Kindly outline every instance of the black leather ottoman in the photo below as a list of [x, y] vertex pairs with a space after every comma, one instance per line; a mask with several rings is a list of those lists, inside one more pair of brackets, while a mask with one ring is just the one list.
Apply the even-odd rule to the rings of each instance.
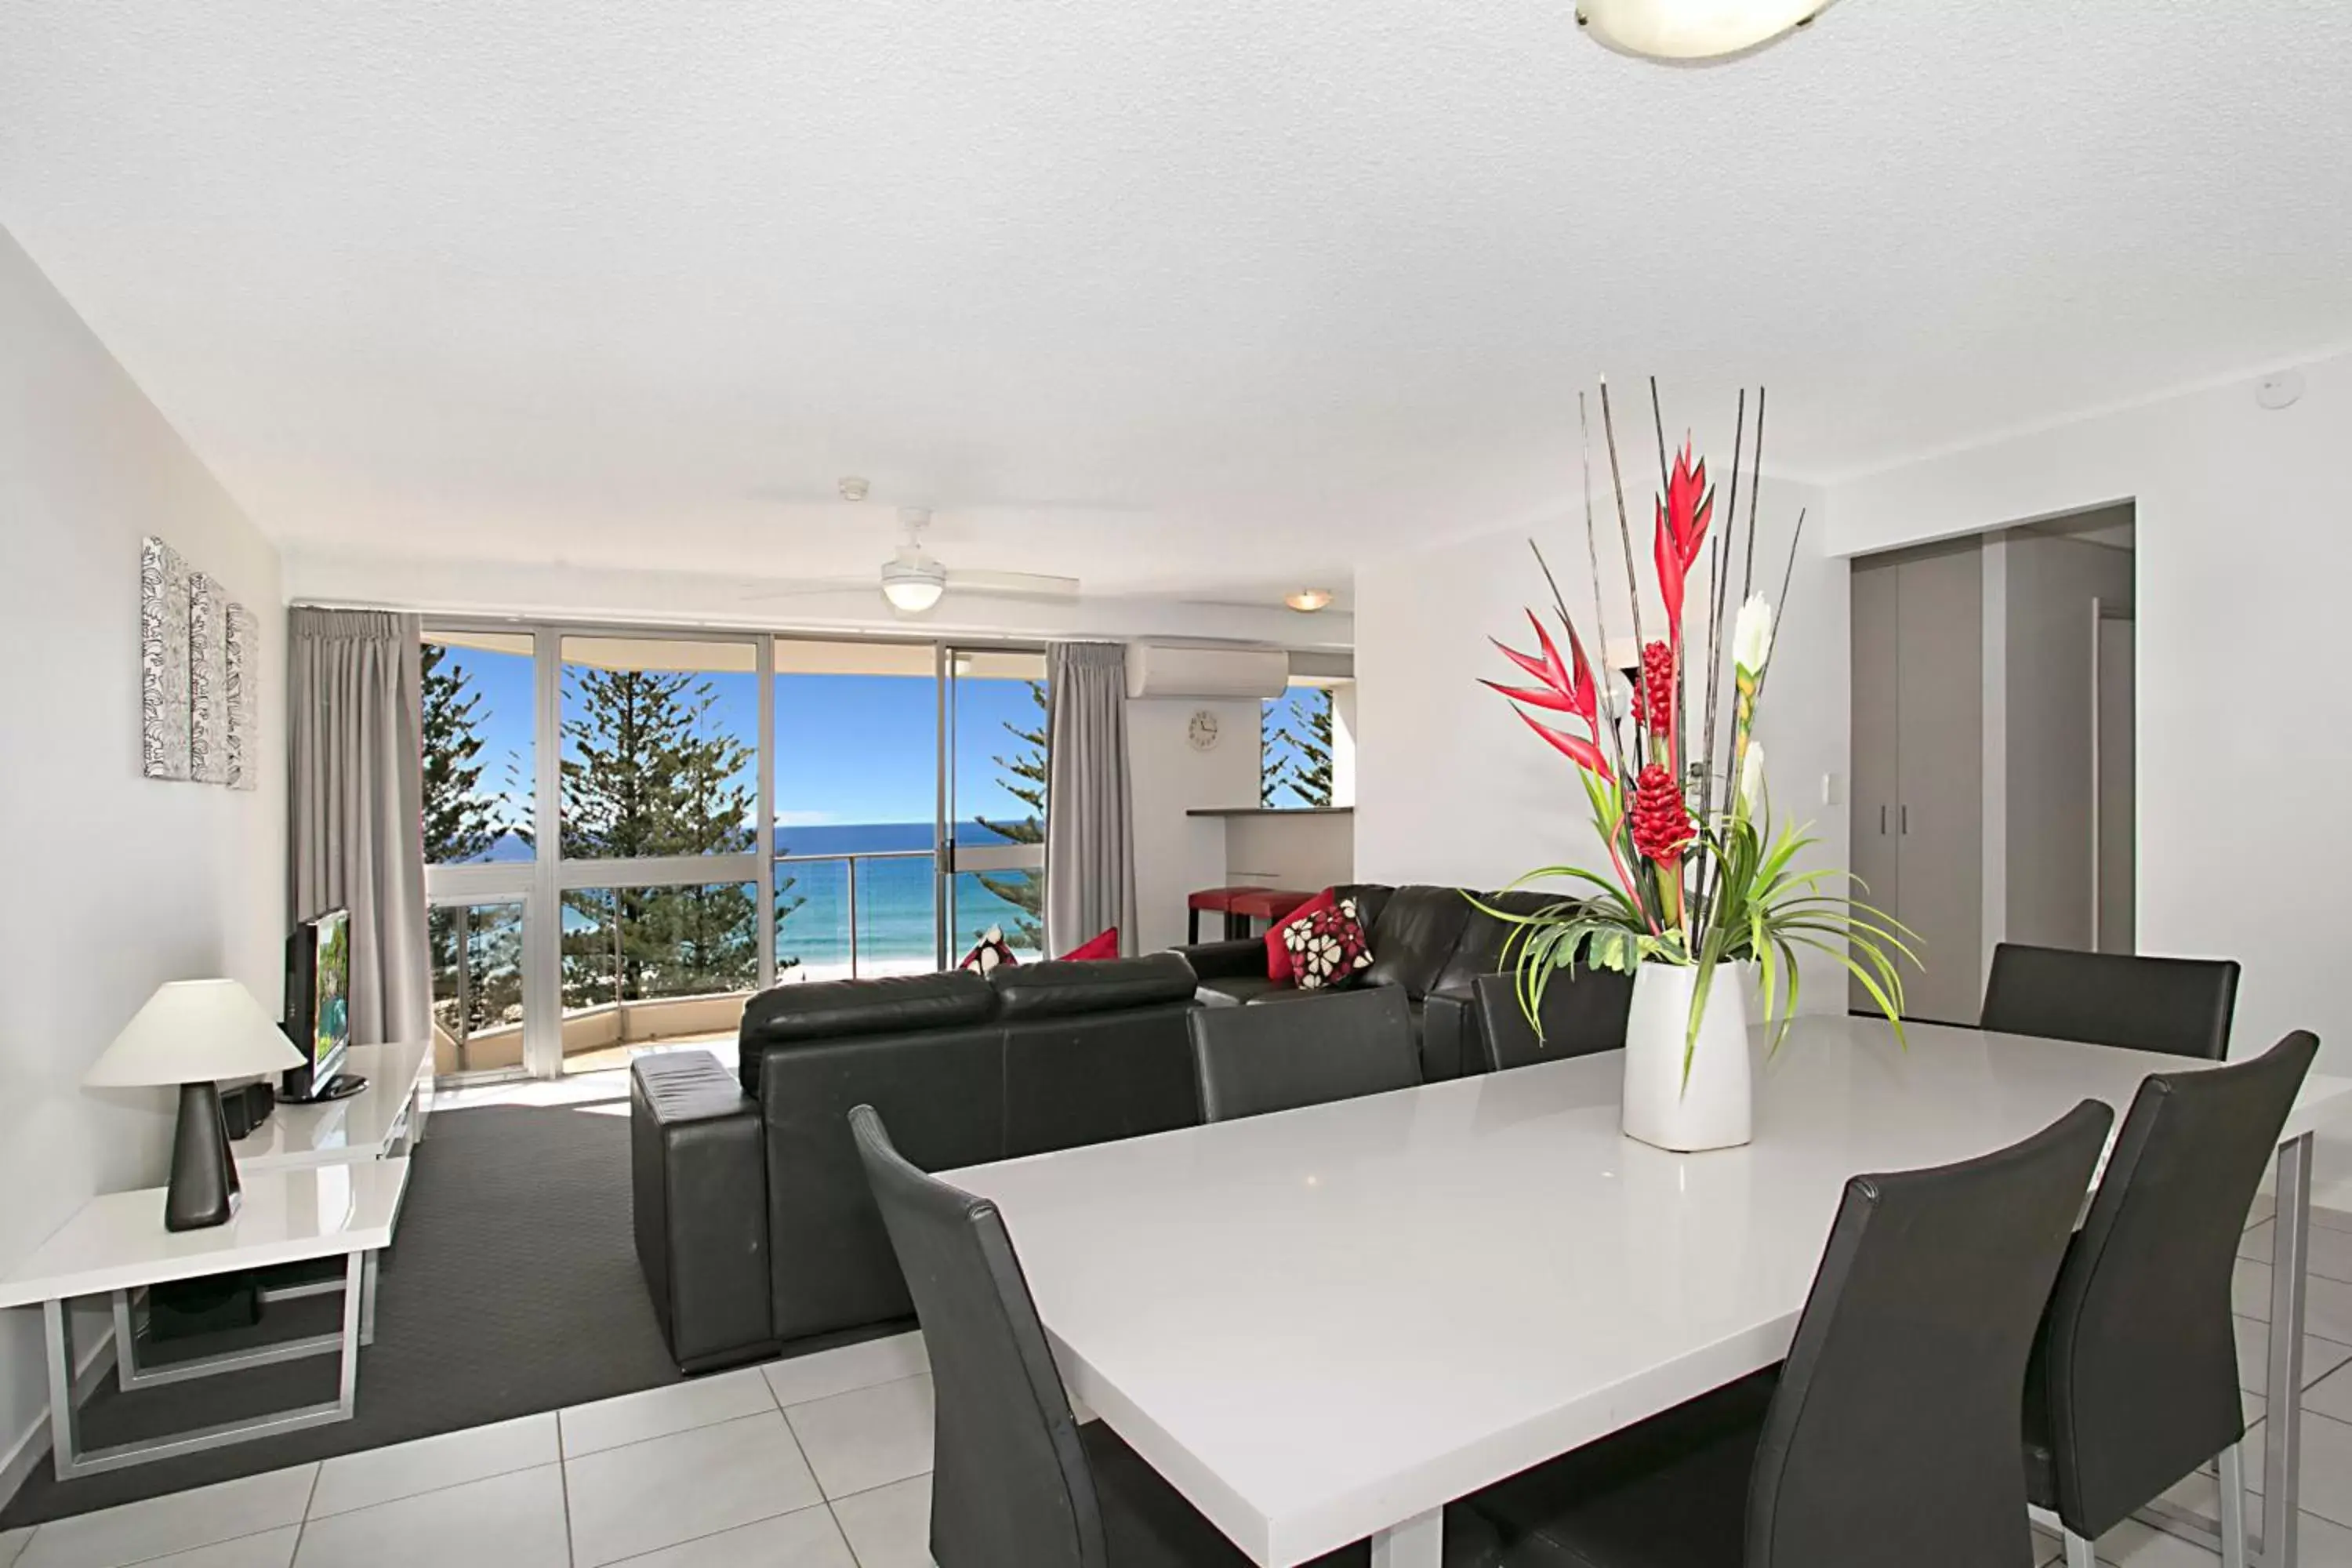
[[631, 1065], [631, 1126], [634, 1226], [639, 1261], [670, 1352], [682, 1371], [693, 1373], [775, 1354], [779, 1347], [772, 1329], [762, 1129], [758, 1106], [712, 1053], [697, 1051], [637, 1057]]

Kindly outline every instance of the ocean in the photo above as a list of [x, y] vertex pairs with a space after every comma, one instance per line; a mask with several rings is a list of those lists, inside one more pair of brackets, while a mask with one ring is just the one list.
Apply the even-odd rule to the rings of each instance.
[[[788, 907], [779, 925], [779, 955], [811, 977], [848, 974], [852, 959], [850, 879], [855, 867], [856, 971], [862, 974], [926, 972], [935, 967], [938, 895], [933, 823], [778, 825], [776, 838], [779, 856], [845, 856], [778, 867], [779, 883], [789, 877]], [[977, 874], [963, 873], [949, 883], [950, 963], [992, 927], [1001, 927], [1015, 952], [1025, 961], [1038, 956], [1019, 934], [1025, 911], [984, 886]], [[509, 835], [481, 858], [509, 863], [531, 858], [531, 847]], [[1005, 837], [971, 822], [955, 826], [957, 840], [966, 845], [1007, 843]], [[564, 910], [566, 930], [588, 929], [595, 921], [576, 908]], [[1033, 872], [992, 873], [1000, 883], [1027, 879]], [[848, 859], [855, 855], [889, 858]]]

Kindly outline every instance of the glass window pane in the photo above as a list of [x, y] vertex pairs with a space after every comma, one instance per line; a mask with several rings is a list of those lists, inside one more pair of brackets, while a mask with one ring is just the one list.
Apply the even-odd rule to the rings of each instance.
[[950, 963], [959, 963], [990, 930], [1000, 930], [1018, 961], [1028, 963], [1043, 958], [1042, 924], [1042, 872], [1023, 869], [994, 872], [965, 872], [950, 879], [952, 900]]
[[1276, 809], [1333, 805], [1333, 760], [1335, 749], [1333, 692], [1328, 686], [1293, 684], [1281, 697], [1265, 700], [1262, 710], [1261, 751], [1261, 805]]
[[528, 633], [481, 633], [428, 630], [422, 649], [424, 843], [428, 865], [531, 859], [535, 738], [532, 637]]
[[646, 637], [567, 636], [562, 642], [562, 852], [565, 858], [616, 858], [749, 852], [755, 845], [757, 692], [754, 644]]
[[520, 1068], [523, 1064], [522, 1020], [523, 906], [519, 900], [432, 908], [427, 912], [436, 1074]]
[[620, 1066], [642, 1047], [688, 1045], [716, 1047], [723, 1060], [731, 1060], [740, 1014], [758, 980], [758, 886], [754, 883], [719, 883], [690, 886], [575, 889], [562, 893], [562, 973], [565, 1069], [572, 1072]]
[[[928, 849], [911, 854], [852, 853], [779, 862], [774, 874], [777, 905], [777, 980], [781, 983], [929, 973], [936, 970], [936, 859]], [[856, 879], [856, 919], [851, 919], [851, 879]]]
[[[775, 641], [775, 847], [778, 858], [778, 968], [782, 981], [927, 972], [936, 967], [937, 936], [933, 849], [938, 809], [938, 680], [935, 646], [780, 638]], [[850, 917], [852, 868], [856, 879], [855, 941]]]
[[1043, 844], [1045, 809], [1046, 662], [1043, 653], [958, 650], [954, 654], [954, 819], [950, 826], [956, 842], [968, 845]]

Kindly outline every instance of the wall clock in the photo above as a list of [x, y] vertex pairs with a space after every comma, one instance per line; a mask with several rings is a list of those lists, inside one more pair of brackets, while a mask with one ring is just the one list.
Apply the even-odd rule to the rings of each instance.
[[1204, 752], [1213, 750], [1218, 742], [1220, 730], [1218, 717], [1211, 710], [1203, 709], [1194, 711], [1189, 721], [1187, 734], [1189, 744], [1196, 751]]

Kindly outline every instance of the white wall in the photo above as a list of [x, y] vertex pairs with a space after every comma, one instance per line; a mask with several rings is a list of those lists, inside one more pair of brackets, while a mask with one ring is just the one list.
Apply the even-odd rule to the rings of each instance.
[[[1255, 805], [1258, 800], [1260, 705], [1256, 700], [1220, 701], [1154, 700], [1129, 701], [1128, 714], [1139, 929], [1124, 945], [1129, 953], [1153, 952], [1183, 942], [1186, 937], [1186, 896], [1196, 889], [1223, 885], [1226, 837], [1223, 818], [1186, 816], [1188, 809]], [[1186, 737], [1191, 716], [1204, 708], [1217, 716], [1221, 736], [1212, 751], [1195, 751]]]
[[[1607, 866], [1570, 764], [1528, 731], [1503, 699], [1475, 683], [1515, 674], [1486, 638], [1533, 646], [1522, 607], [1546, 603], [1546, 588], [1527, 544], [1529, 531], [1543, 548], [1581, 632], [1594, 642], [1593, 599], [1580, 503], [1572, 517], [1565, 505], [1541, 524], [1469, 538], [1360, 569], [1357, 576], [1358, 784], [1355, 862], [1360, 880], [1496, 887], [1537, 866], [1559, 863]], [[1811, 864], [1842, 868], [1847, 843], [1843, 781], [1849, 766], [1847, 564], [1827, 558], [1819, 492], [1767, 477], [1761, 499], [1758, 581], [1775, 593], [1800, 507], [1813, 509], [1759, 726], [1778, 814], [1811, 826], [1825, 841], [1811, 852]], [[1601, 566], [1612, 641], [1631, 642], [1622, 564], [1611, 516]], [[1808, 1007], [1842, 1010], [1846, 988], [1834, 973], [1807, 971]], [[1728, 438], [1719, 441], [1717, 490], [1727, 500]], [[1838, 777], [1838, 805], [1823, 803], [1824, 776]], [[1649, 529], [1640, 524], [1634, 549], [1646, 552]], [[1644, 610], [1654, 633], [1664, 618], [1654, 607]]]
[[[1287, 811], [1224, 818], [1225, 868], [1219, 881], [1227, 885], [1255, 885], [1293, 889], [1316, 890], [1353, 881], [1353, 826], [1350, 815], [1338, 812]], [[1203, 935], [1208, 936], [1212, 922], [1204, 922]]]
[[[2352, 756], [2342, 632], [2352, 550], [2342, 491], [2343, 453], [2352, 447], [2352, 355], [2304, 365], [2305, 395], [2281, 412], [2258, 407], [2251, 377], [1843, 481], [1831, 490], [1833, 547], [1853, 552], [2070, 513], [2124, 500], [2134, 502], [2137, 654], [2137, 933], [2144, 952], [2236, 957], [2245, 967], [2233, 1034], [2237, 1051], [2262, 1050], [2291, 1027], [2312, 1027], [2324, 1040], [2321, 1071], [2352, 1072], [2352, 1005], [2337, 980], [2347, 929], [2342, 890], [2352, 869], [2352, 843], [2338, 828]], [[2323, 1181], [2352, 1178], [2349, 1147], [2322, 1152]]]
[[[8, 835], [8, 895], [0, 900], [0, 954], [5, 955], [9, 1001], [0, 1023], [0, 1270], [14, 1267], [91, 1194], [161, 1182], [170, 1138], [168, 1091], [84, 1091], [80, 1076], [160, 982], [225, 973], [243, 980], [273, 1011], [278, 1003], [284, 897], [283, 686], [285, 628], [278, 556], [5, 231], [0, 230], [0, 820]], [[140, 777], [139, 541], [154, 531], [256, 612], [261, 633], [263, 786], [257, 794]], [[43, 1356], [37, 1313], [0, 1313], [0, 1498], [45, 1445]]]

